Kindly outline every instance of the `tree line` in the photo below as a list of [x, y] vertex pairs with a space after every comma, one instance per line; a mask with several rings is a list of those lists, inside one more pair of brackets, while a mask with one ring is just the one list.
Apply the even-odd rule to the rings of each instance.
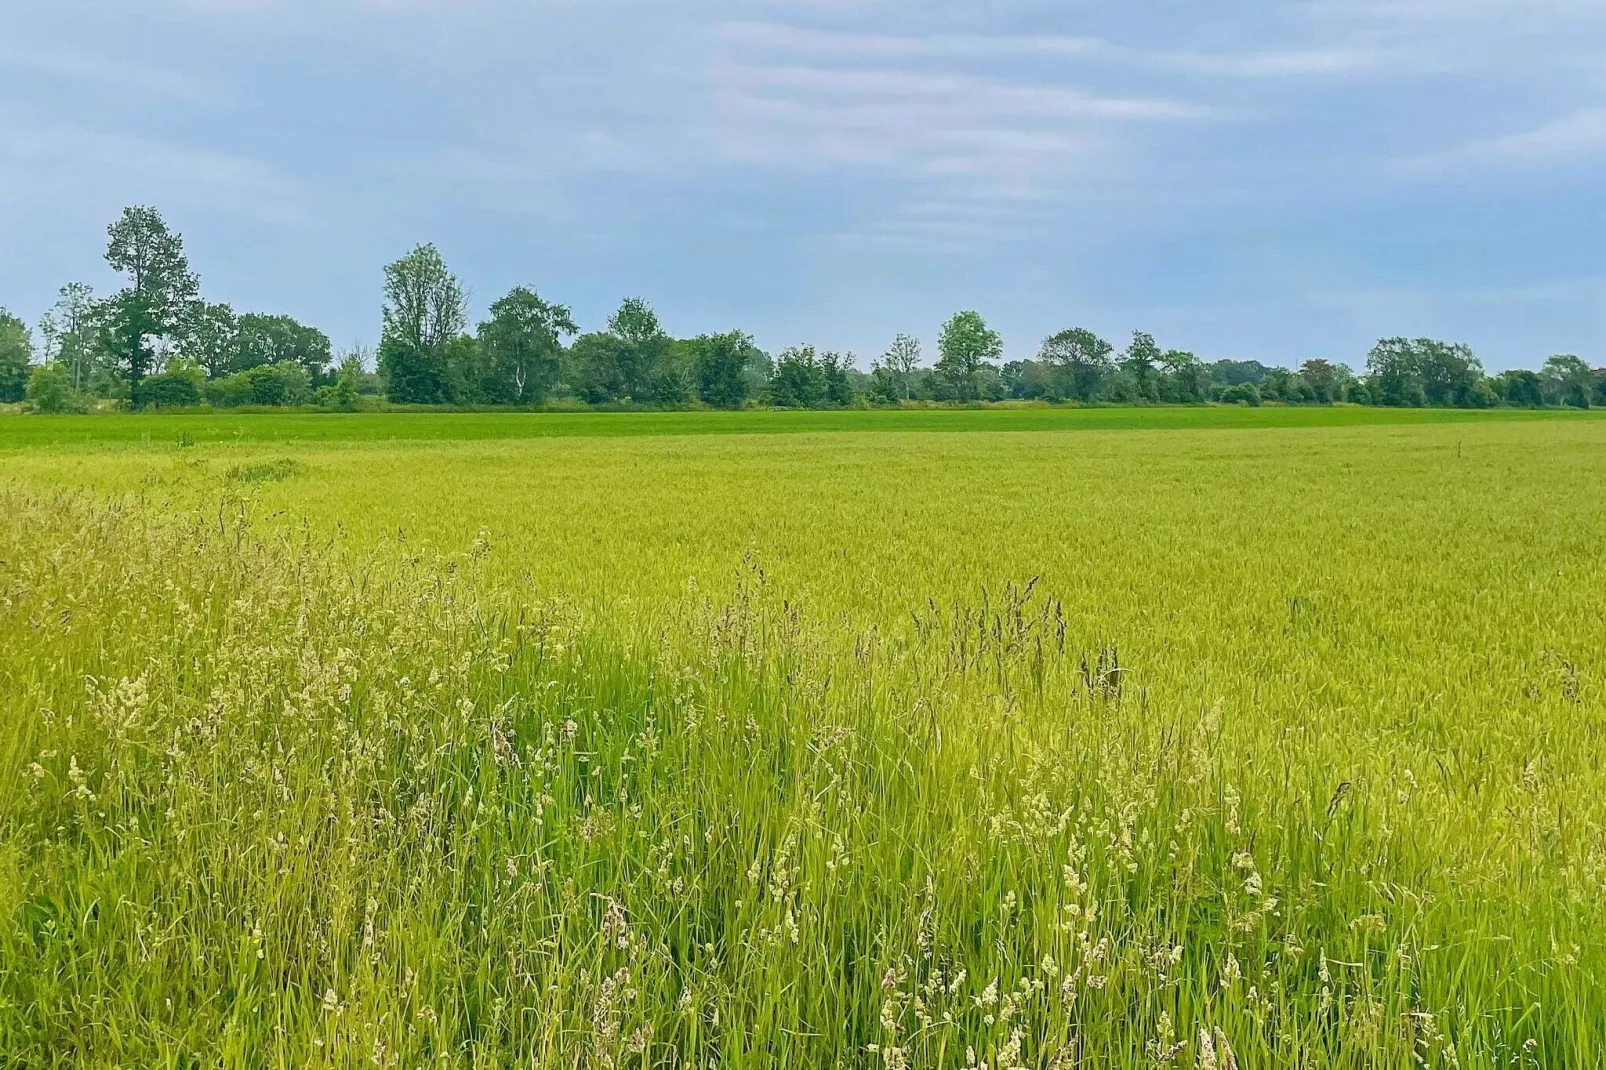
[[0, 402], [24, 402], [42, 412], [84, 411], [118, 401], [136, 409], [157, 408], [314, 405], [335, 410], [358, 410], [365, 395], [394, 404], [533, 407], [549, 405], [813, 408], [1022, 400], [1090, 404], [1335, 404], [1478, 407], [1606, 406], [1606, 372], [1573, 355], [1550, 356], [1539, 371], [1509, 370], [1490, 377], [1469, 347], [1426, 338], [1384, 338], [1367, 355], [1363, 371], [1317, 358], [1290, 369], [1251, 361], [1203, 361], [1190, 352], [1161, 348], [1151, 335], [1137, 330], [1121, 350], [1088, 328], [1069, 328], [1044, 339], [1035, 358], [1005, 362], [1001, 338], [976, 311], [959, 312], [943, 325], [929, 366], [918, 339], [900, 334], [865, 373], [852, 355], [798, 345], [771, 356], [740, 330], [681, 339], [670, 336], [646, 301], [627, 297], [601, 331], [581, 332], [570, 310], [521, 285], [491, 304], [486, 319], [472, 324], [464, 289], [433, 245], [422, 245], [385, 267], [381, 340], [373, 361], [359, 348], [336, 356], [327, 335], [288, 316], [241, 312], [203, 298], [178, 234], [150, 207], [130, 207], [108, 228], [107, 263], [124, 277], [124, 288], [103, 298], [81, 283], [68, 284], [34, 332], [0, 308]]

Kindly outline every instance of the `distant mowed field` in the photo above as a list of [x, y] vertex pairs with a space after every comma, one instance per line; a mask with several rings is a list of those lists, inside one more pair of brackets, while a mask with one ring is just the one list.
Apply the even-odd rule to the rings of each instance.
[[0, 1066], [1212, 1067], [1595, 1066], [1606, 1039], [1606, 420], [1592, 414], [1211, 408], [860, 413], [243, 415], [0, 420]]

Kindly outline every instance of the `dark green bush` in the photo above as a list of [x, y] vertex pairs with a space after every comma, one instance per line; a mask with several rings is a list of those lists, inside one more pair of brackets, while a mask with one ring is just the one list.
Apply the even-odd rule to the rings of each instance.
[[132, 405], [135, 409], [192, 407], [201, 404], [203, 378], [198, 369], [185, 368], [143, 378], [133, 386], [131, 396]]

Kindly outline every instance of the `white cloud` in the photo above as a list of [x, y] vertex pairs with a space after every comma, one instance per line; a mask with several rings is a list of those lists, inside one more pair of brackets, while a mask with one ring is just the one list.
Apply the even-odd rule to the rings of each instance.
[[1288, 78], [1365, 75], [1404, 67], [1404, 62], [1382, 49], [1354, 47], [1245, 54], [1157, 53], [1146, 58], [1156, 65], [1204, 74], [1244, 78]]
[[815, 29], [770, 22], [731, 22], [716, 28], [721, 39], [732, 46], [760, 53], [802, 55], [841, 62], [870, 59], [888, 61], [939, 58], [954, 60], [1081, 57], [1118, 67], [1163, 68], [1232, 77], [1284, 77], [1349, 75], [1375, 72], [1405, 60], [1377, 47], [1306, 48], [1243, 54], [1170, 51], [1123, 46], [1101, 37], [1050, 34], [1022, 35], [978, 33], [917, 36]]
[[1518, 132], [1475, 140], [1449, 149], [1414, 156], [1401, 162], [1397, 168], [1404, 174], [1419, 177], [1435, 177], [1493, 170], [1544, 168], [1580, 158], [1589, 159], [1606, 154], [1606, 107], [1591, 107], [1581, 109]]
[[[1101, 92], [1084, 83], [1092, 79], [1077, 69], [1039, 70], [1034, 78], [989, 62], [1022, 55], [1065, 57], [1111, 51], [1096, 39], [1053, 36], [900, 36], [812, 30], [769, 23], [735, 23], [719, 27], [726, 54], [709, 72], [717, 119], [715, 138], [729, 160], [803, 172], [842, 171], [844, 180], [876, 173], [915, 181], [905, 195], [916, 202], [941, 188], [943, 204], [956, 196], [1021, 201], [1055, 196], [1083, 182], [1109, 180], [1127, 151], [1121, 130], [1134, 126], [1196, 121], [1213, 117], [1214, 111], [1189, 101], [1154, 95]], [[973, 224], [923, 221], [910, 226], [918, 234], [982, 232]]]
[[731, 45], [758, 50], [813, 54], [839, 58], [872, 58], [961, 57], [1064, 56], [1096, 54], [1112, 50], [1111, 44], [1098, 38], [1063, 35], [998, 35], [980, 34], [912, 36], [843, 31], [825, 31], [776, 23], [754, 22], [732, 22], [717, 26], [717, 34]]

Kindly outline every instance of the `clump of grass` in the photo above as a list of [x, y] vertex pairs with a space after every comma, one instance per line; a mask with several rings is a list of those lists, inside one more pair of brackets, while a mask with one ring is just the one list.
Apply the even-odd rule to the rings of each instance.
[[305, 471], [305, 466], [300, 462], [290, 458], [280, 458], [270, 461], [235, 465], [230, 467], [226, 474], [227, 479], [234, 482], [252, 483], [269, 482], [282, 482]]

